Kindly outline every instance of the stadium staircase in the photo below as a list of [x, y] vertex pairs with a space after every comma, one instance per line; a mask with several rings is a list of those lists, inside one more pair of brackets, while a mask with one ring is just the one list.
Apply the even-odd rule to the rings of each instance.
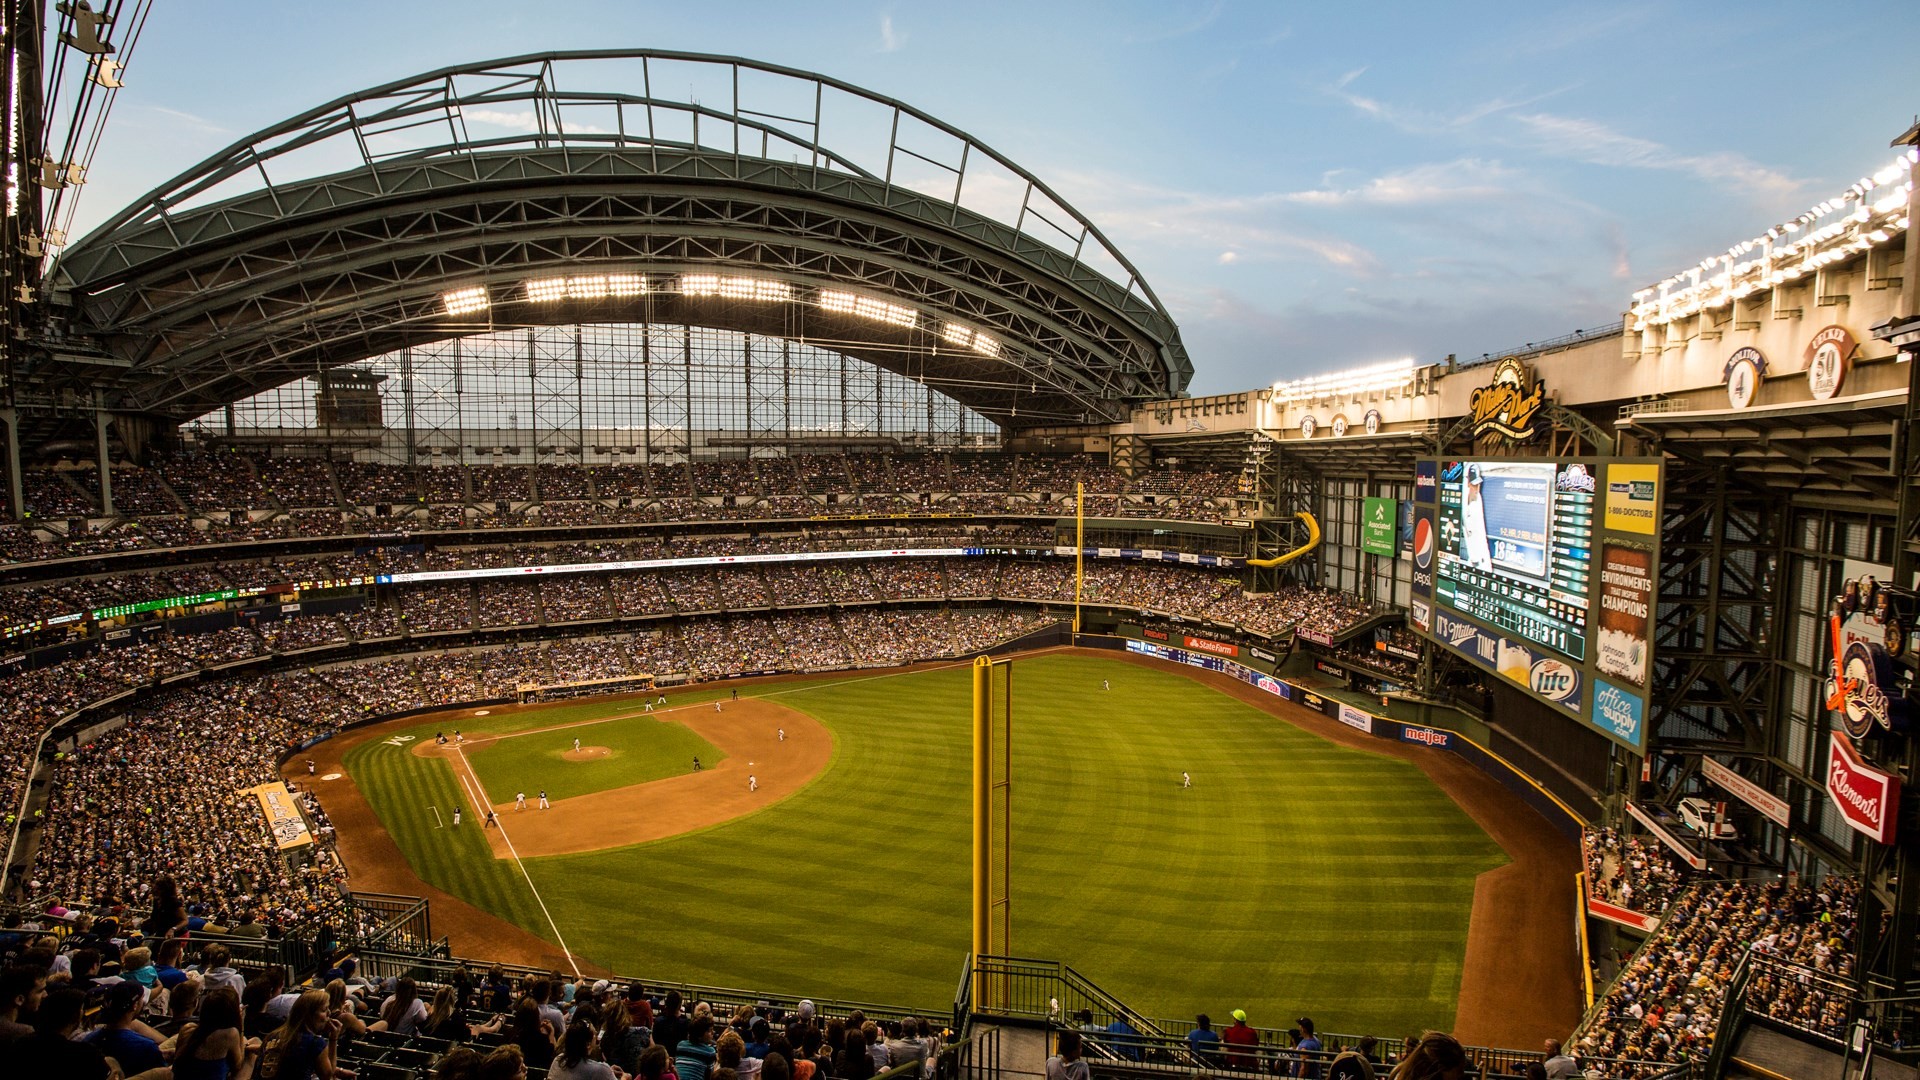
[[[1910, 1049], [1896, 1049], [1876, 1041], [1896, 1031], [1915, 1031], [1916, 1005], [1915, 997], [1862, 997], [1852, 984], [1813, 968], [1750, 951], [1738, 962], [1726, 988], [1726, 1002], [1715, 1036], [1713, 1054], [1703, 1073], [1707, 1078], [1737, 1080], [1915, 1080], [1920, 1077], [1920, 1055]], [[1843, 1039], [1831, 1026], [1805, 1023], [1794, 1017], [1774, 1016], [1764, 1005], [1778, 990], [1761, 993], [1762, 987], [1795, 987], [1803, 999], [1822, 1000], [1853, 1021], [1849, 1030], [1872, 1038]]]

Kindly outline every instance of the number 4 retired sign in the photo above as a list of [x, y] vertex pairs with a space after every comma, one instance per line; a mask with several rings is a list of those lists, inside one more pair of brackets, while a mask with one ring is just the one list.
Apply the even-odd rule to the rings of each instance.
[[1851, 827], [1883, 844], [1893, 844], [1895, 837], [1900, 797], [1900, 778], [1867, 765], [1854, 750], [1851, 742], [1844, 733], [1836, 730], [1832, 733], [1826, 784], [1827, 791], [1834, 804]]

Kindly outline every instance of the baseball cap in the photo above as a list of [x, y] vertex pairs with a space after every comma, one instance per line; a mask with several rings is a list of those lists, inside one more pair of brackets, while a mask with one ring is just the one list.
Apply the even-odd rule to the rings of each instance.
[[591, 993], [596, 996], [603, 994], [609, 989], [610, 985], [609, 980], [601, 979], [594, 982], [591, 987]]
[[1245, 1011], [1241, 1009], [1234, 1009], [1231, 1014], [1234, 1020], [1243, 1022], [1247, 1019], [1247, 1015]]
[[798, 1004], [796, 1010], [798, 1016], [804, 1019], [812, 1017], [815, 1013], [815, 1004], [809, 999], [802, 999]]
[[1297, 1018], [1296, 1022], [1300, 1027], [1310, 1033], [1315, 1030], [1313, 1021], [1309, 1018], [1304, 1016]]

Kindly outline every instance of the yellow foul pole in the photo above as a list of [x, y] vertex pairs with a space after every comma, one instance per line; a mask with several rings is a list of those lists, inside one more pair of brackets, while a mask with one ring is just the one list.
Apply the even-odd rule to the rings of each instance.
[[1076, 487], [1075, 606], [1072, 631], [1076, 637], [1082, 632], [1081, 607], [1084, 577], [1084, 535], [1085, 525], [1084, 502], [1084, 482], [1078, 482]]
[[978, 976], [980, 958], [989, 951], [991, 869], [990, 796], [992, 784], [992, 761], [991, 742], [992, 660], [986, 656], [976, 657], [973, 669], [973, 872], [972, 947], [976, 976], [974, 983], [976, 998], [984, 989]]

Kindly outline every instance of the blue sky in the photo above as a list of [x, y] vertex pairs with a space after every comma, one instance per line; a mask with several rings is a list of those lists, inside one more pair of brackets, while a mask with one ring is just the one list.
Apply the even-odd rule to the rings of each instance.
[[1174, 3], [717, 4], [461, 2], [159, 3], [139, 42], [83, 200], [78, 231], [241, 135], [344, 93], [446, 65], [546, 49], [649, 47], [739, 55], [817, 71], [908, 102], [967, 131], [1044, 179], [1107, 232], [1176, 315], [1196, 367], [1193, 393], [1220, 392], [1397, 357], [1471, 356], [1614, 321], [1635, 290], [1804, 209], [1892, 159], [1887, 145], [1920, 111], [1920, 76], [1897, 59], [1920, 26], [1920, 4], [1589, 5]]

